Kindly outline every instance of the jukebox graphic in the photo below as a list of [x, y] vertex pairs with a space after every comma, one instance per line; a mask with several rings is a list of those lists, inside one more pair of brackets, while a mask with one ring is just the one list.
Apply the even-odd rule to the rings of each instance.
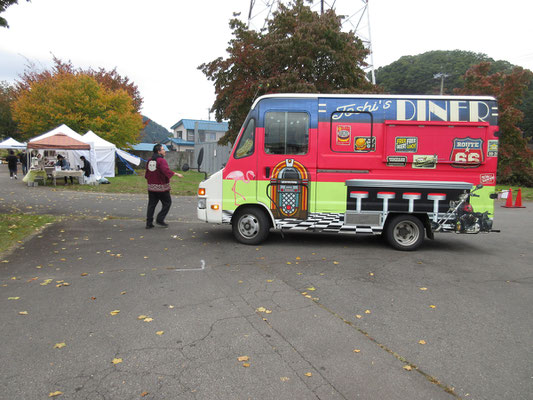
[[267, 194], [272, 203], [270, 207], [275, 218], [289, 218], [306, 219], [308, 215], [308, 188], [309, 180], [307, 171], [301, 163], [292, 159], [286, 159], [275, 166], [272, 172], [270, 183], [267, 187]]

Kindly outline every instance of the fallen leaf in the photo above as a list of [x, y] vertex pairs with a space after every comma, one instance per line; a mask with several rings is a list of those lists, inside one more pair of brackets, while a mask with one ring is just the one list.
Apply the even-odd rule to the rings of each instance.
[[139, 320], [143, 320], [149, 316], [145, 315], [140, 315], [136, 318]]
[[337, 265], [340, 263], [337, 261], [333, 261], [333, 264]]
[[160, 336], [164, 334], [164, 331], [157, 331], [156, 334]]
[[433, 309], [437, 308], [436, 307], [435, 305], [430, 305], [429, 307]]
[[66, 343], [62, 342], [63, 343], [56, 343], [54, 346], [54, 348], [60, 349], [66, 346]]
[[312, 373], [310, 372], [308, 372], [303, 375], [310, 377], [312, 376]]
[[114, 316], [118, 314], [119, 312], [120, 314], [120, 310], [114, 310], [110, 312], [110, 315]]
[[91, 300], [96, 300], [96, 297], [91, 297]]
[[123, 362], [123, 359], [121, 358], [115, 358], [112, 360], [112, 364], [116, 365]]
[[243, 363], [242, 366], [246, 368], [251, 366], [250, 365], [249, 363], [248, 363]]
[[273, 312], [270, 310], [265, 310], [266, 315], [267, 314], [271, 314]]
[[175, 308], [175, 306], [171, 305], [167, 306], [171, 309]]
[[123, 295], [127, 293], [126, 291], [123, 291], [119, 294]]
[[425, 287], [421, 287], [420, 290], [423, 291], [427, 291], [427, 288]]
[[361, 315], [357, 314], [356, 317], [357, 319], [361, 319], [363, 317]]
[[19, 297], [8, 297], [8, 300], [18, 300], [21, 298]]
[[412, 367], [410, 365], [406, 365], [402, 368], [408, 371], [411, 371], [412, 369]]
[[17, 314], [21, 315], [28, 315], [28, 312], [26, 311], [22, 311]]
[[88, 273], [84, 273], [86, 272], [82, 273], [81, 272], [81, 276], [88, 276]]
[[370, 276], [374, 276], [374, 273], [370, 272], [369, 274]]
[[50, 398], [59, 396], [63, 394], [61, 391], [56, 391], [54, 392], [50, 392], [49, 395]]
[[280, 377], [280, 379], [282, 382], [286, 382], [290, 380], [290, 378], [286, 377]]
[[359, 353], [362, 351], [359, 349], [354, 349], [353, 352], [355, 353]]
[[255, 310], [258, 312], [264, 312], [267, 310], [263, 307], [260, 307]]
[[153, 320], [154, 319], [149, 317], [147, 318], [146, 318], [142, 321], [147, 322], [152, 322]]
[[141, 393], [141, 397], [144, 397], [148, 395], [149, 393], [150, 392], [145, 392], [147, 391]]
[[371, 314], [371, 311], [369, 310], [365, 310], [365, 314]]
[[249, 361], [249, 357], [247, 356], [240, 356], [239, 358], [238, 356], [238, 361], [241, 362], [245, 361]]
[[273, 282], [274, 281], [270, 279], [266, 281], [268, 282], [269, 283]]
[[420, 340], [418, 343], [422, 345], [425, 345], [426, 344], [425, 340]]
[[305, 290], [311, 291], [315, 291], [317, 289], [313, 287], [310, 287]]

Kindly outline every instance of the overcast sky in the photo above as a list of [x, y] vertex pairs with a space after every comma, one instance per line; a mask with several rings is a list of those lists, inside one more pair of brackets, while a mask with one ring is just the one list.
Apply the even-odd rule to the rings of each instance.
[[[183, 118], [208, 119], [208, 110], [214, 100], [214, 87], [197, 68], [201, 64], [226, 55], [227, 42], [232, 38], [228, 23], [234, 12], [240, 12], [243, 19], [247, 18], [251, 0], [153, 0], [149, 2], [137, 0], [33, 0], [29, 3], [19, 0], [19, 4], [11, 6], [2, 16], [7, 19], [10, 29], [0, 28], [0, 80], [12, 82], [23, 72], [25, 63], [29, 60], [43, 67], [51, 66], [52, 54], [63, 60], [71, 60], [76, 67], [113, 68], [137, 84], [144, 99], [143, 114], [167, 128]], [[370, 0], [370, 21], [375, 67], [388, 65], [404, 55], [414, 55], [433, 50], [464, 50], [484, 53], [497, 60], [501, 59], [533, 70], [533, 0]], [[363, 6], [362, 0], [337, 0], [335, 4], [338, 14], [353, 15]], [[266, 0], [255, 0], [253, 26], [262, 27]], [[334, 0], [326, 0], [326, 4], [332, 4]], [[318, 0], [314, 9], [319, 10]]]

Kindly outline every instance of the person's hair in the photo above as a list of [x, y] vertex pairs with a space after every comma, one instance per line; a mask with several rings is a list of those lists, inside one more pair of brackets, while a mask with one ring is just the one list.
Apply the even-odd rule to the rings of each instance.
[[155, 145], [154, 145], [153, 149], [153, 153], [160, 153], [158, 152], [162, 149], [162, 145], [161, 144], [157, 144]]
[[9, 154], [12, 155], [14, 154], [14, 151], [13, 150], [9, 150]]
[[60, 154], [58, 154], [57, 157], [59, 159], [63, 158], [64, 157]]
[[80, 159], [85, 160], [85, 157], [84, 156], [80, 156]]

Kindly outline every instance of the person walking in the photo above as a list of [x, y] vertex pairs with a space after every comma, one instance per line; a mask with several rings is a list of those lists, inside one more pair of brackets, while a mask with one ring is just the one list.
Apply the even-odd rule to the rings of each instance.
[[156, 206], [161, 200], [162, 207], [156, 218], [156, 224], [164, 227], [168, 227], [165, 218], [169, 211], [172, 203], [170, 192], [170, 180], [173, 176], [177, 176], [182, 179], [184, 175], [171, 171], [165, 158], [166, 151], [161, 144], [156, 144], [153, 149], [153, 154], [150, 160], [147, 162], [145, 176], [147, 180], [148, 192], [148, 201], [146, 225], [146, 229], [154, 228], [153, 219]]
[[87, 178], [89, 178], [92, 172], [92, 167], [90, 162], [83, 156], [81, 156], [80, 159], [82, 160], [83, 164], [82, 168], [81, 168], [84, 172], [84, 176]]
[[14, 179], [12, 178], [18, 179], [17, 176], [17, 169], [18, 157], [16, 156], [15, 155], [13, 150], [9, 150], [9, 154], [6, 158], [7, 164], [8, 162], [8, 167], [10, 174], [10, 179]]
[[27, 164], [28, 162], [27, 157], [27, 153], [24, 151], [20, 153], [19, 157], [21, 164], [23, 176], [27, 174]]

